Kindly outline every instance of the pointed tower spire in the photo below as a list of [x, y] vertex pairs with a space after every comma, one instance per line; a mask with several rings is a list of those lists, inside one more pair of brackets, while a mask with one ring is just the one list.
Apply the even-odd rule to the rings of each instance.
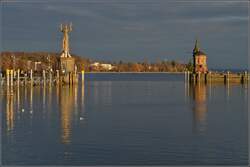
[[194, 55], [199, 52], [198, 41], [196, 38], [195, 45], [195, 46], [193, 50], [193, 55]]

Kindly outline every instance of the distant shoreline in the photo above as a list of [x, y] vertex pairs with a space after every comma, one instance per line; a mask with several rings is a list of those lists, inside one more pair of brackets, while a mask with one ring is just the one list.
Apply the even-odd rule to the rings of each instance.
[[127, 74], [125, 73], [130, 74], [134, 74], [132, 73], [137, 74], [159, 74], [157, 73], [162, 74], [160, 73], [165, 74], [183, 74], [186, 72], [83, 72], [86, 74], [90, 73], [88, 74], [94, 73], [92, 74], [97, 73], [110, 73], [115, 74], [113, 73], [120, 74]]

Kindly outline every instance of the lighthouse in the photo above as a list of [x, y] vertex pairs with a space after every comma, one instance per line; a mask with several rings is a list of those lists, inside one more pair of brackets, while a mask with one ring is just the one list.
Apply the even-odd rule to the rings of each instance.
[[194, 49], [193, 50], [193, 72], [196, 73], [202, 73], [204, 74], [208, 72], [207, 63], [207, 55], [202, 51], [200, 49], [198, 45], [198, 40], [196, 40]]

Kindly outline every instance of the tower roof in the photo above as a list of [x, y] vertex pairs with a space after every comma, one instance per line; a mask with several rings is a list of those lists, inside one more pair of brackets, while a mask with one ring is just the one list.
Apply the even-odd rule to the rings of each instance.
[[198, 42], [197, 38], [195, 42], [195, 48], [194, 46], [193, 53], [194, 53], [199, 51]]
[[197, 51], [195, 55], [198, 56], [205, 55], [207, 54], [202, 51], [198, 51], [198, 53]]
[[196, 38], [195, 45], [195, 46], [193, 50], [193, 56], [207, 55], [202, 51], [201, 51], [199, 47], [198, 41]]

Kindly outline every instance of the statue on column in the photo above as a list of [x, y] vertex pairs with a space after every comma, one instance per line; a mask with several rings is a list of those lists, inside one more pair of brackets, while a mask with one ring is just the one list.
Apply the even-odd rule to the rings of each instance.
[[60, 79], [63, 83], [68, 84], [73, 84], [78, 82], [76, 67], [75, 58], [69, 54], [69, 32], [73, 31], [72, 30], [72, 24], [61, 24], [60, 29], [63, 34], [62, 47], [62, 51], [60, 57]]
[[72, 31], [72, 23], [69, 25], [62, 25], [61, 23], [60, 29], [62, 33], [63, 31], [63, 35], [62, 48], [62, 52], [61, 57], [71, 57], [71, 55], [69, 53], [69, 35], [68, 33]]

